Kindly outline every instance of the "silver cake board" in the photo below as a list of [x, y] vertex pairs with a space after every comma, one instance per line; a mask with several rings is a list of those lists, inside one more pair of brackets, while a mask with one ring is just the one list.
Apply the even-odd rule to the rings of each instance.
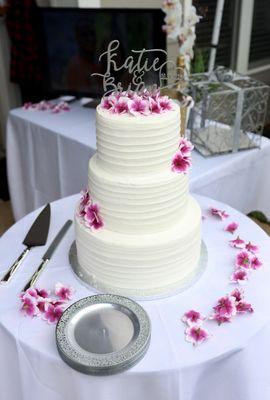
[[208, 253], [206, 245], [202, 240], [201, 244], [201, 251], [199, 261], [195, 270], [192, 278], [184, 285], [179, 282], [177, 282], [170, 286], [148, 290], [124, 290], [121, 288], [111, 287], [107, 285], [104, 285], [100, 282], [92, 275], [84, 270], [80, 265], [78, 261], [77, 255], [76, 242], [74, 241], [71, 246], [69, 252], [69, 259], [72, 270], [79, 281], [85, 286], [90, 289], [95, 293], [108, 293], [130, 297], [138, 301], [153, 300], [161, 299], [176, 295], [186, 290], [194, 284], [202, 275], [206, 269], [208, 260]]

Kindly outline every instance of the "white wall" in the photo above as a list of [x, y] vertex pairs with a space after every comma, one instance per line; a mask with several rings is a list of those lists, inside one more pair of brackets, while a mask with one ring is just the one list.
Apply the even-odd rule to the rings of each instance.
[[6, 121], [9, 110], [17, 106], [21, 103], [19, 90], [17, 85], [13, 84], [9, 82], [9, 72], [10, 52], [8, 36], [5, 25], [4, 18], [0, 17], [0, 150], [5, 149], [5, 139]]

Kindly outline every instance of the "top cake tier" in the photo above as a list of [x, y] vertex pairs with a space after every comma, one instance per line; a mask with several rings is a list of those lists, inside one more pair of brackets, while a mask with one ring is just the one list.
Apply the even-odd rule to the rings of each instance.
[[147, 115], [140, 114], [134, 115], [127, 112], [118, 114], [103, 108], [100, 104], [97, 108], [96, 119], [97, 153], [97, 160], [98, 166], [112, 173], [123, 174], [133, 174], [137, 175], [163, 171], [167, 168], [169, 171], [173, 156], [178, 148], [179, 142], [180, 120], [180, 111], [179, 106], [175, 103], [171, 101], [171, 109], [158, 114], [154, 113], [150, 113]]

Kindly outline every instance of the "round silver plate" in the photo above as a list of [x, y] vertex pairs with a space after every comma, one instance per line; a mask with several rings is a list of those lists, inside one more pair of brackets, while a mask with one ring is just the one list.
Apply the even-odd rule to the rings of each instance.
[[57, 325], [56, 330], [56, 342], [59, 353], [63, 360], [73, 368], [83, 373], [99, 375], [108, 375], [120, 372], [129, 368], [136, 364], [145, 354], [148, 348], [150, 341], [150, 320], [144, 309], [138, 304], [132, 300], [125, 297], [108, 294], [101, 294], [84, 298], [74, 303], [64, 312]]
[[188, 281], [184, 283], [182, 282], [176, 282], [166, 287], [154, 288], [147, 290], [136, 289], [132, 290], [127, 290], [106, 285], [96, 279], [92, 274], [81, 267], [78, 261], [76, 244], [75, 240], [70, 247], [69, 256], [69, 261], [72, 269], [75, 274], [80, 280], [83, 283], [88, 287], [99, 292], [117, 294], [131, 297], [137, 300], [153, 300], [165, 298], [182, 292], [194, 284], [201, 276], [207, 267], [208, 255], [207, 247], [203, 241], [201, 243], [201, 249], [200, 258], [196, 268]]

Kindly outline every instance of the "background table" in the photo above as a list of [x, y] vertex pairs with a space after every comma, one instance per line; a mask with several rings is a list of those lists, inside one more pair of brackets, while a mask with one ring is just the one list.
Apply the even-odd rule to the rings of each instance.
[[[269, 263], [270, 239], [261, 229], [245, 216], [226, 206], [210, 199], [198, 197], [203, 213], [207, 217], [203, 222], [203, 238], [209, 252], [209, 261], [206, 271], [194, 285], [182, 293], [175, 296], [160, 300], [140, 302], [150, 316], [152, 328], [152, 335], [150, 347], [144, 359], [131, 369], [121, 374], [107, 377], [95, 377], [85, 375], [71, 369], [59, 357], [55, 344], [54, 327], [39, 319], [32, 320], [19, 314], [18, 294], [39, 262], [44, 250], [43, 246], [30, 251], [29, 257], [9, 285], [1, 286], [0, 319], [0, 389], [3, 399], [14, 400], [87, 400], [91, 399], [100, 400], [233, 400], [270, 400], [270, 373], [269, 369], [270, 349], [270, 316], [269, 312], [270, 298], [270, 274]], [[227, 241], [233, 236], [223, 230], [225, 224], [207, 213], [209, 204], [226, 210], [231, 216], [225, 221], [238, 221], [240, 225], [239, 232], [244, 239], [253, 241], [261, 246], [260, 256], [265, 262], [264, 267], [254, 273], [250, 281], [246, 286], [246, 299], [251, 302], [255, 310], [254, 314], [239, 316], [230, 324], [220, 325], [209, 322], [208, 326], [213, 336], [208, 342], [195, 349], [184, 340], [184, 327], [180, 320], [183, 313], [192, 307], [197, 308], [204, 313], [208, 313], [218, 298], [232, 290], [233, 286], [228, 280], [237, 250], [230, 248]], [[72, 228], [65, 237], [40, 279], [39, 287], [52, 288], [58, 280], [77, 289], [73, 301], [94, 293], [79, 282], [72, 272], [68, 260], [68, 251], [74, 239], [74, 234]], [[35, 211], [14, 225], [0, 240], [0, 271], [2, 274], [22, 249], [21, 241], [38, 212]], [[74, 196], [52, 203], [52, 218], [49, 236], [49, 242], [66, 219], [72, 217], [78, 196]]]
[[[7, 154], [9, 187], [14, 214], [16, 221], [29, 212], [44, 204], [69, 195], [77, 193], [87, 184], [88, 162], [90, 157], [94, 154], [96, 148], [95, 131], [95, 110], [82, 107], [79, 102], [71, 103], [71, 111], [58, 114], [53, 114], [48, 111], [26, 111], [21, 108], [10, 111], [7, 127]], [[191, 173], [190, 185], [191, 191], [222, 201], [245, 213], [254, 210], [260, 210], [264, 212], [270, 217], [270, 188], [268, 176], [270, 168], [270, 140], [263, 138], [261, 149], [252, 150], [205, 159], [197, 152], [193, 151], [193, 167]]]

